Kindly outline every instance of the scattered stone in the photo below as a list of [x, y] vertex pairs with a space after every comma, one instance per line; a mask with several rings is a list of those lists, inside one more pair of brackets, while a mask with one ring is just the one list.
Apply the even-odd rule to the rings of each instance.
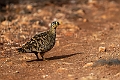
[[97, 79], [99, 78], [92, 76], [85, 76], [87, 77], [83, 77], [79, 80], [110, 80], [106, 78], [101, 78]]
[[99, 52], [105, 52], [106, 50], [106, 48], [102, 46], [99, 47]]
[[87, 19], [83, 19], [83, 22], [88, 22], [88, 20]]
[[115, 75], [113, 76], [120, 76], [120, 72]]
[[27, 7], [26, 8], [31, 11], [33, 8], [33, 6], [31, 5], [27, 5]]
[[91, 62], [86, 64], [82, 67], [84, 68], [93, 66], [93, 62]]
[[102, 15], [101, 17], [102, 19], [106, 19], [108, 17], [106, 15]]
[[86, 76], [88, 77], [83, 77], [79, 80], [97, 80], [97, 78], [92, 76]]
[[21, 38], [25, 39], [26, 37], [24, 35], [20, 35], [20, 39]]
[[70, 3], [74, 4], [78, 1], [75, 0], [70, 0]]
[[79, 9], [76, 13], [78, 14], [85, 15], [85, 11], [81, 9]]
[[[112, 44], [109, 45], [109, 47], [114, 48], [116, 47], [116, 45], [112, 43]], [[118, 47], [119, 47], [119, 46], [118, 45]]]
[[68, 74], [68, 77], [72, 77], [73, 75], [72, 74]]
[[62, 62], [64, 64], [69, 65], [74, 63]]
[[91, 4], [95, 4], [99, 1], [95, 0], [88, 0], [88, 3]]
[[67, 70], [66, 68], [58, 68], [57, 71], [59, 73], [63, 72]]
[[9, 21], [3, 21], [1, 24], [4, 26], [9, 26], [13, 24]]
[[55, 45], [57, 46], [61, 45], [60, 44], [59, 40], [57, 40]]
[[105, 45], [105, 42], [102, 42], [99, 44], [104, 45]]
[[15, 71], [15, 73], [19, 73], [19, 71]]
[[42, 75], [43, 79], [44, 78], [48, 77], [48, 75]]

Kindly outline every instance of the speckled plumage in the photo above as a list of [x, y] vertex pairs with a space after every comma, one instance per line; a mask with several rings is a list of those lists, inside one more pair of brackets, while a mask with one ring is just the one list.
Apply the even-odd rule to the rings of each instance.
[[34, 53], [39, 61], [38, 53], [40, 53], [41, 56], [43, 60], [45, 60], [44, 56], [45, 52], [46, 52], [52, 49], [55, 44], [56, 33], [56, 29], [59, 24], [59, 22], [55, 21], [51, 23], [51, 26], [49, 30], [45, 32], [42, 32], [37, 34], [33, 37], [29, 40], [31, 41], [29, 41], [24, 45], [20, 48], [16, 49], [19, 51], [17, 52], [28, 53]]

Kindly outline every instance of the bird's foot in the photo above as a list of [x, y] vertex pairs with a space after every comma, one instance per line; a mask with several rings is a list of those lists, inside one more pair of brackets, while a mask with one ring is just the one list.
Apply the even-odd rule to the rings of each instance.
[[36, 61], [40, 61], [40, 59], [36, 59]]
[[46, 61], [48, 61], [44, 58], [41, 60]]

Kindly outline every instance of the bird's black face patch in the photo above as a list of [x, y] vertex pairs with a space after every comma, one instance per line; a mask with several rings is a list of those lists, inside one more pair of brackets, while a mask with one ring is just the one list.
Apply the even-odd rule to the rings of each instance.
[[60, 25], [60, 23], [58, 22], [55, 23], [58, 25]]

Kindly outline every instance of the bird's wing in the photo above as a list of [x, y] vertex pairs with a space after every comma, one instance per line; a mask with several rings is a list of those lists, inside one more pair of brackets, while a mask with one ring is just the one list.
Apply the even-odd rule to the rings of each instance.
[[39, 51], [44, 50], [45, 44], [48, 44], [46, 43], [50, 44], [47, 42], [48, 31], [46, 32], [44, 32], [36, 34], [35, 36], [30, 39], [30, 41], [29, 41], [23, 46], [24, 50], [25, 48], [27, 52], [41, 52]]
[[45, 36], [50, 32], [46, 31], [48, 32], [42, 32], [37, 34], [32, 38], [31, 39], [35, 38], [33, 39], [39, 39], [41, 37]]

